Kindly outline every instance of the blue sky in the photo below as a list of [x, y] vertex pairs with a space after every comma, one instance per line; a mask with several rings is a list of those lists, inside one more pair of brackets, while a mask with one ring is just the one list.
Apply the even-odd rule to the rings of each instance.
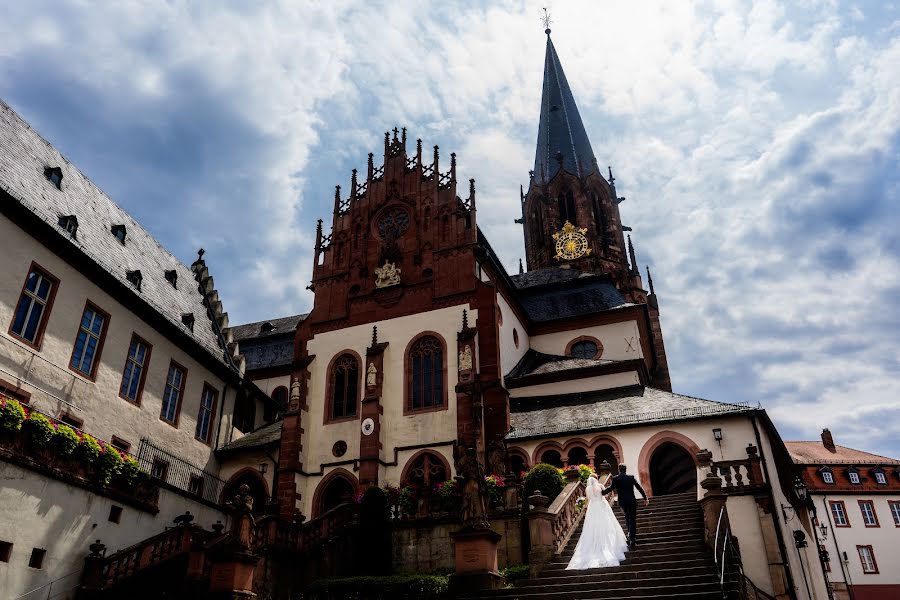
[[[614, 166], [624, 223], [632, 227], [639, 262], [653, 268], [674, 387], [680, 392], [718, 400], [759, 402], [769, 410], [787, 439], [816, 439], [822, 426], [831, 427], [837, 443], [900, 457], [900, 351], [900, 6], [896, 3], [799, 0], [786, 9], [779, 2], [555, 2], [553, 37], [600, 164]], [[233, 324], [307, 311], [315, 220], [331, 213], [334, 184], [348, 186], [351, 168], [364, 169], [368, 151], [379, 153], [384, 131], [396, 125], [458, 157], [460, 178], [477, 180], [480, 224], [510, 271], [523, 253], [520, 227], [511, 222], [534, 155], [544, 50], [540, 2], [159, 2], [35, 2], [4, 2], [0, 33], [0, 96], [187, 264], [202, 245]]]

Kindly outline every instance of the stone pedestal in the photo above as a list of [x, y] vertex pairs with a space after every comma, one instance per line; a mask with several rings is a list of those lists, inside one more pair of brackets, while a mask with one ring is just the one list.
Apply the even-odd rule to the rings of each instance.
[[531, 507], [527, 514], [530, 539], [530, 550], [528, 558], [531, 576], [536, 577], [544, 565], [551, 559], [555, 549], [554, 544], [554, 535], [552, 529], [553, 516], [548, 509], [550, 499], [542, 494], [539, 490], [535, 490], [534, 494], [528, 497], [527, 501]]
[[501, 535], [488, 528], [464, 529], [450, 535], [455, 544], [455, 563], [456, 571], [450, 578], [450, 590], [452, 594], [457, 595], [487, 589], [497, 589], [504, 585], [505, 580], [498, 572], [497, 549]]
[[252, 591], [255, 569], [260, 558], [248, 552], [229, 552], [214, 563], [211, 570], [209, 593], [207, 597], [210, 600], [221, 600], [256, 599], [256, 594]]

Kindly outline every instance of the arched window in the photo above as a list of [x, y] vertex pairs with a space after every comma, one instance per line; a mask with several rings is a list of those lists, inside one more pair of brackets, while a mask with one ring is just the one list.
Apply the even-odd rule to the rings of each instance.
[[359, 379], [360, 375], [358, 358], [349, 353], [343, 353], [332, 362], [329, 383], [330, 392], [328, 398], [328, 403], [326, 419], [331, 421], [352, 418], [356, 417], [359, 397]]
[[540, 458], [540, 462], [552, 465], [561, 468], [563, 465], [560, 453], [556, 450], [547, 450], [542, 453]]
[[588, 336], [581, 336], [568, 343], [565, 354], [574, 358], [593, 359], [600, 358], [604, 348], [598, 339]]
[[576, 224], [576, 216], [574, 196], [573, 196], [572, 192], [567, 190], [560, 193], [558, 200], [560, 219], [560, 229], [567, 221], [573, 224]]
[[404, 483], [411, 484], [424, 488], [430, 489], [434, 484], [449, 480], [449, 473], [446, 461], [442, 460], [438, 455], [430, 452], [424, 452], [411, 460], [405, 470]]
[[441, 408], [445, 405], [444, 399], [445, 391], [444, 357], [443, 344], [436, 336], [426, 335], [421, 337], [413, 344], [408, 353], [407, 361], [408, 369], [408, 385], [407, 410], [411, 411]]
[[267, 403], [264, 407], [264, 414], [263, 418], [266, 423], [269, 423], [275, 420], [278, 412], [286, 410], [288, 402], [288, 389], [284, 386], [280, 386], [272, 390], [271, 397], [277, 406], [273, 406], [271, 403]]

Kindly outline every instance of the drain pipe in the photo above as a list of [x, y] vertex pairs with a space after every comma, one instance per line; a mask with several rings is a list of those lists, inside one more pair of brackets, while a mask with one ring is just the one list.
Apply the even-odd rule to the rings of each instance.
[[794, 580], [789, 562], [781, 524], [776, 509], [775, 511], [776, 504], [772, 487], [772, 479], [769, 472], [767, 459], [763, 451], [763, 447], [755, 412], [750, 417], [760, 455], [765, 478], [769, 485], [768, 498], [771, 504], [773, 512], [773, 521], [775, 525], [775, 531], [780, 553], [782, 557], [785, 575], [788, 584], [789, 594], [792, 600], [798, 600]]

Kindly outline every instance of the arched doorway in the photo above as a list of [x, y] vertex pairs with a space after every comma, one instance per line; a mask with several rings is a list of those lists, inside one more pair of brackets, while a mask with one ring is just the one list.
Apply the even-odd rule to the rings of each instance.
[[336, 475], [325, 481], [322, 482], [319, 489], [316, 494], [316, 500], [314, 503], [315, 516], [317, 517], [334, 508], [352, 501], [355, 491], [355, 484], [346, 477], [340, 475]]
[[613, 446], [609, 444], [601, 444], [594, 450], [594, 461], [595, 469], [599, 470], [601, 464], [605, 462], [608, 463], [613, 474], [617, 473], [618, 461]]
[[687, 450], [674, 442], [665, 442], [655, 449], [651, 455], [649, 467], [651, 484], [654, 496], [696, 491], [697, 485], [697, 470], [693, 459]]
[[569, 450], [568, 455], [568, 465], [575, 465], [588, 464], [588, 454], [586, 449], [581, 447], [574, 447]]
[[232, 502], [239, 492], [240, 486], [244, 484], [248, 486], [250, 495], [253, 499], [253, 512], [258, 514], [264, 512], [268, 499], [267, 487], [265, 482], [257, 471], [250, 468], [246, 468], [234, 474], [227, 482], [222, 493], [222, 504]]
[[522, 472], [528, 472], [527, 458], [521, 454], [516, 452], [512, 452], [508, 454], [512, 473], [518, 478]]
[[562, 469], [562, 465], [563, 467], [561, 456], [559, 451], [555, 450], [546, 450], [541, 454], [540, 458], [540, 462], [552, 465]]

